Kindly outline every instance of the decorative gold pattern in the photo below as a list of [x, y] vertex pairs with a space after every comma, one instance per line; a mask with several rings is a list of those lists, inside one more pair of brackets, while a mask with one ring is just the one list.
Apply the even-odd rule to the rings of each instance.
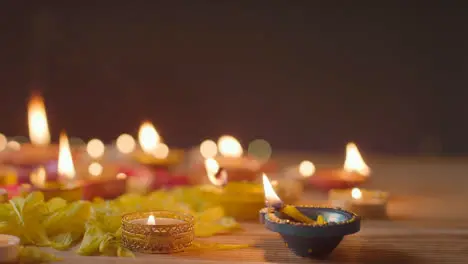
[[273, 208], [267, 209], [265, 208], [260, 211], [263, 213], [265, 213], [265, 215], [270, 221], [275, 222], [281, 224], [289, 224], [299, 226], [327, 227], [330, 226], [342, 225], [354, 222], [359, 217], [355, 213], [341, 209], [341, 208], [323, 206], [303, 205], [297, 205], [296, 207], [316, 208], [321, 209], [330, 209], [339, 210], [350, 214], [351, 216], [352, 217], [344, 221], [338, 222], [327, 222], [324, 224], [313, 223], [313, 224], [304, 223], [293, 221], [291, 221], [287, 219], [282, 219], [277, 216], [276, 217], [275, 211]]
[[[168, 211], [155, 211], [153, 212], [139, 212], [127, 214], [122, 217], [122, 245], [130, 250], [145, 253], [158, 254], [165, 254], [179, 252], [190, 246], [194, 239], [194, 217], [188, 214]], [[146, 225], [132, 222], [133, 220], [140, 219], [147, 219], [151, 214], [156, 218], [167, 218], [180, 220], [184, 223], [162, 225]]]

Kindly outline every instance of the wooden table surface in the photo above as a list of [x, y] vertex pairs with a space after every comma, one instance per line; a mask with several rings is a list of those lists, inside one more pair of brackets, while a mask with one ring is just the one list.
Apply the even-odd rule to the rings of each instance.
[[[71, 252], [56, 252], [65, 258], [64, 263], [82, 263], [92, 261], [102, 263], [218, 263], [222, 262], [226, 264], [243, 262], [248, 263], [389, 263], [394, 264], [417, 263], [468, 263], [468, 159], [456, 158], [393, 158], [386, 157], [365, 159], [373, 171], [371, 182], [365, 187], [389, 191], [392, 195], [388, 209], [391, 220], [383, 221], [367, 220], [363, 221], [361, 231], [355, 235], [347, 236], [327, 260], [318, 261], [300, 258], [289, 252], [277, 234], [269, 231], [259, 224], [253, 223], [243, 223], [244, 230], [235, 234], [212, 237], [206, 240], [222, 243], [251, 243], [252, 248], [224, 251], [186, 252], [173, 255], [146, 255], [140, 254], [134, 259], [102, 257], [81, 257]], [[279, 157], [281, 165], [290, 164], [307, 157], [316, 163], [318, 167], [342, 163], [337, 158], [295, 153]], [[309, 190], [303, 197], [310, 203], [322, 203], [327, 198], [324, 194]]]

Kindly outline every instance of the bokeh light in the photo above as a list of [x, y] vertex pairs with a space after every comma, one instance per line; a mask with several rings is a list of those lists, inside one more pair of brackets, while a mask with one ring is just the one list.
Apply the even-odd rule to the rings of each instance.
[[314, 174], [316, 169], [314, 164], [311, 161], [305, 160], [299, 164], [299, 172], [302, 176], [307, 177], [309, 177], [313, 175]]
[[235, 137], [227, 135], [226, 135], [219, 137], [218, 144], [218, 149], [221, 155], [225, 156], [226, 157], [241, 157], [243, 153], [243, 149], [240, 143]]
[[134, 151], [134, 150], [136, 146], [136, 142], [134, 138], [131, 135], [127, 134], [122, 134], [117, 138], [116, 142], [116, 146], [119, 152], [123, 153], [124, 154], [128, 154]]
[[87, 151], [89, 156], [96, 159], [102, 157], [104, 154], [105, 150], [105, 146], [103, 142], [101, 140], [97, 139], [92, 139], [88, 142], [87, 147]]
[[169, 148], [166, 144], [162, 143], [159, 143], [156, 147], [153, 152], [153, 156], [158, 159], [164, 159], [168, 157], [169, 153]]
[[88, 170], [89, 174], [93, 176], [98, 176], [102, 174], [103, 170], [103, 166], [100, 164], [96, 162], [94, 162], [89, 165]]
[[8, 140], [7, 139], [5, 135], [0, 133], [0, 152], [6, 149]]
[[261, 160], [267, 160], [271, 157], [272, 151], [271, 145], [265, 140], [263, 139], [256, 139], [251, 142], [248, 147], [248, 153], [249, 155]]
[[121, 172], [117, 174], [116, 177], [118, 179], [126, 179], [127, 177], [128, 176], [124, 173]]
[[217, 155], [218, 149], [216, 142], [215, 142], [212, 140], [204, 140], [200, 145], [200, 152], [204, 159], [208, 159], [213, 158]]
[[11, 140], [7, 143], [7, 147], [12, 150], [17, 151], [21, 149], [21, 144], [18, 142], [14, 140]]

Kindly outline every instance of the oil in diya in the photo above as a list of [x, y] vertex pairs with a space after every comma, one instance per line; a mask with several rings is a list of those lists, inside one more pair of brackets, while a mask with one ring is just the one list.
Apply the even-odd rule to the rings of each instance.
[[155, 254], [166, 254], [180, 252], [191, 246], [195, 236], [194, 231], [194, 217], [185, 213], [166, 211], [156, 211], [152, 212], [138, 212], [127, 214], [122, 217], [122, 244], [125, 248], [137, 252]]
[[328, 195], [328, 199], [331, 206], [338, 207], [354, 212], [364, 218], [371, 219], [383, 219], [387, 218], [387, 205], [389, 196], [387, 192], [372, 190], [355, 188], [351, 189], [345, 189], [341, 190], [335, 189], [330, 190]]
[[269, 230], [280, 234], [287, 247], [298, 256], [312, 258], [323, 258], [329, 255], [339, 244], [345, 236], [358, 232], [360, 229], [360, 218], [356, 214], [340, 209], [325, 207], [318, 207], [310, 205], [300, 206], [285, 205], [277, 195], [265, 174], [263, 177], [265, 196], [267, 206], [259, 211], [260, 221]]
[[346, 156], [343, 168], [327, 168], [317, 169], [312, 177], [310, 177], [310, 184], [320, 189], [326, 190], [335, 189], [343, 189], [355, 187], [363, 183], [369, 179], [370, 169], [364, 161], [355, 143], [348, 143], [346, 147]]

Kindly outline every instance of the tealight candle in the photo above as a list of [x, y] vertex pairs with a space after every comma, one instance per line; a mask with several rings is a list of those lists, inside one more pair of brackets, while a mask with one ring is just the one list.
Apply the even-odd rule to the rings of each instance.
[[334, 189], [340, 189], [354, 187], [368, 180], [371, 171], [361, 156], [357, 147], [354, 143], [348, 143], [346, 147], [346, 156], [343, 168], [341, 169], [317, 169], [314, 175], [309, 178], [312, 185], [318, 188], [327, 190]]
[[130, 250], [145, 253], [150, 253], [154, 254], [161, 253], [173, 253], [182, 251], [191, 245], [195, 237], [194, 230], [194, 217], [188, 214], [168, 211], [156, 211], [152, 212], [139, 212], [127, 214], [122, 217], [122, 245]]
[[3, 234], [0, 234], [0, 263], [15, 263], [17, 260], [19, 256], [20, 248], [20, 238], [19, 238], [15, 236]]
[[333, 189], [329, 191], [329, 196], [328, 198], [331, 206], [338, 207], [351, 211], [365, 218], [372, 218], [377, 219], [386, 218], [387, 212], [388, 192], [379, 191], [354, 188], [352, 189], [347, 189], [341, 190]]

